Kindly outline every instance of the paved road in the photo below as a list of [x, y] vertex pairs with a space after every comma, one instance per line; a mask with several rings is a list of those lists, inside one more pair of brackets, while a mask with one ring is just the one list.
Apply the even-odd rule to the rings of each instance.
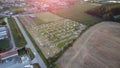
[[21, 24], [17, 18], [15, 17], [17, 16], [13, 16], [13, 17], [15, 20], [22, 33], [25, 38], [27, 42], [26, 48], [27, 47], [29, 47], [33, 53], [37, 53], [35, 55], [35, 57], [32, 62], [33, 63], [38, 63], [41, 67], [42, 68], [47, 68], [46, 64], [44, 63], [42, 59], [39, 55], [35, 48], [34, 47], [33, 43], [31, 41], [26, 33], [23, 28]]
[[12, 33], [11, 34], [11, 30], [10, 27], [8, 23], [8, 19], [6, 18], [4, 18], [4, 20], [7, 24], [8, 29], [10, 34], [10, 41], [12, 46], [12, 50], [15, 50], [16, 47], [15, 44]]

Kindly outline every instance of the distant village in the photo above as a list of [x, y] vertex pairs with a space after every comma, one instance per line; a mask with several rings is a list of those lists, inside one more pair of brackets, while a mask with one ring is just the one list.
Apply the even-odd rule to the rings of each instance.
[[[56, 10], [60, 8], [63, 8], [65, 6], [71, 7], [69, 6], [72, 5], [76, 2], [79, 1], [83, 2], [82, 1], [88, 2], [92, 2], [95, 3], [93, 2], [98, 3], [109, 3], [107, 2], [112, 3], [120, 3], [120, 1], [115, 1], [113, 0], [109, 1], [105, 0], [107, 1], [101, 0], [48, 0], [50, 1], [46, 0], [36, 0], [38, 1], [32, 0], [0, 0], [1, 5], [0, 6], [0, 12], [3, 14], [12, 15], [13, 14], [25, 12], [26, 14], [26, 12], [29, 13], [43, 12], [47, 11]], [[14, 11], [8, 10], [10, 11], [6, 10], [9, 8], [21, 8], [23, 9], [18, 11]]]

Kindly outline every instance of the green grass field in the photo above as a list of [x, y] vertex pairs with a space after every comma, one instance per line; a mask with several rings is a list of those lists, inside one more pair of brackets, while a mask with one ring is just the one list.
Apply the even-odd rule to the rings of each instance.
[[13, 37], [15, 41], [16, 47], [24, 47], [26, 44], [27, 43], [22, 34], [15, 21], [13, 18], [8, 18], [9, 23], [13, 36]]
[[62, 17], [71, 19], [72, 20], [77, 21], [84, 24], [89, 26], [99, 22], [103, 20], [102, 19], [89, 15], [86, 13], [84, 12], [90, 9], [95, 7], [100, 6], [100, 4], [90, 3], [79, 3], [81, 2], [77, 3], [74, 5], [68, 8], [65, 8], [57, 10], [53, 10], [52, 13], [56, 14]]

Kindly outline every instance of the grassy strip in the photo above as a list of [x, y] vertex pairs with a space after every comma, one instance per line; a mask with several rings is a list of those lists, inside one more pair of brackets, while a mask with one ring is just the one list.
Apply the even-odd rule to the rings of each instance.
[[[35, 41], [30, 34], [26, 29], [22, 23], [21, 23], [25, 31], [29, 37], [33, 44], [35, 48], [43, 60], [44, 62], [47, 66], [49, 68], [50, 64], [49, 63], [42, 52], [37, 45]], [[20, 19], [19, 21], [21, 22]], [[18, 17], [18, 19], [19, 19], [19, 18]]]
[[41, 68], [38, 63], [34, 63], [36, 64], [33, 64], [33, 68]]
[[8, 21], [12, 32], [13, 36], [16, 46], [16, 47], [20, 48], [18, 47], [24, 47], [27, 43], [21, 32], [16, 23], [14, 19], [12, 18], [8, 18]]
[[31, 60], [33, 60], [35, 56], [34, 55], [30, 48], [26, 48], [27, 54], [29, 55]]

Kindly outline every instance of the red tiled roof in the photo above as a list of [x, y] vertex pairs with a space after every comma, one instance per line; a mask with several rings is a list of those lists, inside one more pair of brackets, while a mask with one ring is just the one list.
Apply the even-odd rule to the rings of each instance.
[[12, 50], [14, 51], [10, 51], [3, 53], [0, 54], [0, 59], [13, 55], [18, 53], [18, 51], [16, 50]]

